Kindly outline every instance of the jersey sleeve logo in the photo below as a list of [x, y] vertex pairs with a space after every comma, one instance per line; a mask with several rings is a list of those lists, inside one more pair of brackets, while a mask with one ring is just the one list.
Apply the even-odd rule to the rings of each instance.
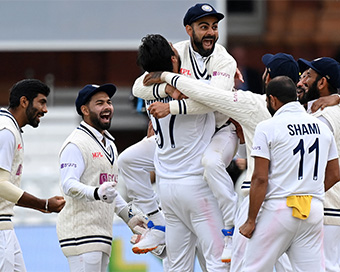
[[69, 167], [76, 168], [77, 168], [77, 164], [75, 163], [62, 163], [60, 166], [61, 169]]
[[213, 71], [213, 76], [222, 76], [228, 78], [232, 77], [229, 75], [231, 74], [229, 74], [225, 72]]
[[17, 177], [18, 176], [22, 174], [22, 171], [23, 167], [21, 163], [18, 167], [18, 168], [16, 172]]

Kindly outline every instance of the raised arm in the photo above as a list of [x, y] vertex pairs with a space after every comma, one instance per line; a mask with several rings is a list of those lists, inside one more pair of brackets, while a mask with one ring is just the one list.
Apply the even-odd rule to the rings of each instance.
[[[204, 83], [200, 81], [192, 79], [174, 73], [166, 72], [162, 73], [151, 73], [145, 77], [144, 84], [148, 85], [157, 82], [161, 82], [165, 81], [175, 87], [184, 94], [196, 101], [198, 101], [204, 105], [231, 117], [240, 123], [252, 122], [254, 120], [263, 120], [268, 118], [269, 113], [266, 111], [258, 110], [259, 107], [266, 109], [266, 104], [264, 96], [247, 91], [242, 91], [228, 92]], [[257, 115], [253, 119], [252, 115]]]
[[142, 99], [149, 100], [153, 100], [155, 99], [167, 97], [168, 95], [166, 92], [166, 88], [167, 84], [165, 83], [158, 83], [154, 84], [151, 86], [147, 86], [143, 84], [143, 81], [145, 77], [148, 73], [146, 71], [145, 73], [136, 79], [132, 88], [132, 92], [135, 97], [138, 97]]

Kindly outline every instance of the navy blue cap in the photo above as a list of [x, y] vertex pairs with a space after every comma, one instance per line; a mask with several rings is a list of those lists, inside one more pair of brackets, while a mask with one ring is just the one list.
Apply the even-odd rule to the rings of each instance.
[[335, 88], [339, 88], [340, 86], [340, 78], [339, 63], [335, 60], [331, 58], [327, 57], [321, 57], [323, 58], [319, 58], [312, 60], [314, 61], [308, 61], [304, 59], [300, 58], [298, 60], [299, 68], [300, 66], [300, 71], [302, 72], [310, 68], [317, 72], [320, 76], [325, 77], [330, 85], [331, 85]]
[[274, 55], [272, 54], [266, 54], [262, 57], [262, 61], [267, 68], [271, 78], [272, 79], [278, 76], [286, 76], [292, 79], [294, 83], [297, 83], [299, 78], [299, 68], [298, 64], [293, 57], [289, 54], [282, 53], [278, 53]]
[[219, 21], [225, 17], [222, 13], [218, 13], [210, 4], [206, 3], [199, 3], [189, 8], [189, 9], [185, 15], [183, 21], [184, 26], [189, 25], [201, 18], [207, 16], [215, 16]]
[[81, 106], [86, 104], [95, 93], [100, 92], [102, 91], [107, 93], [110, 98], [115, 94], [116, 90], [116, 86], [110, 83], [108, 83], [100, 86], [98, 85], [91, 84], [87, 85], [82, 89], [79, 91], [78, 96], [75, 102], [77, 113], [82, 116], [81, 107]]

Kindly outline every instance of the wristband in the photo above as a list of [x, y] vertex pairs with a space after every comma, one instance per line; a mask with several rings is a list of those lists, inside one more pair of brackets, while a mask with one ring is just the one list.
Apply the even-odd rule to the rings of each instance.
[[45, 206], [45, 210], [48, 211], [48, 199], [46, 199]]
[[98, 194], [98, 189], [100, 188], [96, 187], [94, 191], [94, 196], [95, 200], [100, 200], [100, 198]]

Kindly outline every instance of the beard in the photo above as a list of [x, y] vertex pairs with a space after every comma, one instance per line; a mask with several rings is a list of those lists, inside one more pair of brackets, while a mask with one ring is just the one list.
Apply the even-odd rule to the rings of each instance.
[[99, 131], [106, 130], [110, 128], [112, 118], [110, 118], [109, 122], [105, 123], [101, 122], [99, 118], [94, 112], [90, 111], [90, 113], [89, 117], [91, 122], [95, 128]]
[[[35, 128], [39, 126], [40, 121], [37, 117], [39, 113], [38, 109], [37, 109], [34, 107], [33, 106], [31, 102], [30, 102], [26, 110], [26, 115], [28, 120], [28, 124]], [[40, 112], [41, 116], [44, 116], [44, 113]]]
[[268, 98], [267, 108], [269, 112], [271, 115], [272, 117], [275, 113], [277, 111], [273, 109], [270, 103], [271, 102], [271, 98]]
[[[201, 41], [196, 35], [194, 29], [193, 32], [193, 44], [197, 47], [198, 51], [198, 52], [202, 57], [206, 57], [212, 54], [213, 50], [214, 52], [215, 45], [218, 39], [219, 38], [214, 35], [209, 35], [202, 37]], [[211, 49], [204, 49], [202, 40], [207, 39], [207, 38], [212, 39], [213, 39], [213, 45]]]
[[317, 85], [318, 81], [316, 79], [311, 86], [308, 90], [308, 92], [307, 90], [299, 101], [302, 104], [306, 104], [310, 101], [317, 99], [320, 97], [320, 92], [317, 87]]

